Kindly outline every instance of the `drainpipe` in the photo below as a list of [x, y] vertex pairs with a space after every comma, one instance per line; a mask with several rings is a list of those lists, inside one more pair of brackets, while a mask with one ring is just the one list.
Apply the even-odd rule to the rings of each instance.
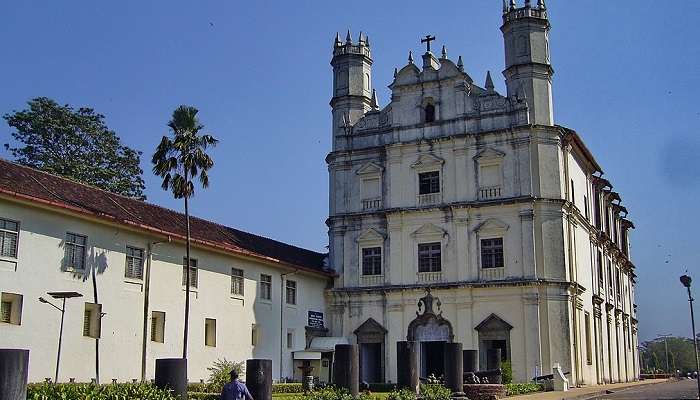
[[147, 246], [147, 251], [146, 266], [144, 280], [144, 298], [143, 321], [142, 346], [141, 365], [141, 381], [146, 383], [147, 346], [148, 340], [149, 301], [150, 287], [150, 274], [152, 259], [152, 253], [153, 249], [157, 244], [164, 243], [170, 243], [172, 239], [169, 235], [166, 240], [163, 241], [149, 242]]
[[283, 368], [284, 364], [283, 362], [284, 340], [286, 336], [283, 331], [284, 313], [284, 305], [286, 301], [285, 282], [285, 277], [289, 275], [293, 275], [299, 272], [295, 269], [293, 272], [281, 273], [280, 276], [280, 283], [281, 287], [280, 296], [280, 343], [279, 354], [280, 358], [279, 365], [279, 378], [281, 381], [283, 374]]

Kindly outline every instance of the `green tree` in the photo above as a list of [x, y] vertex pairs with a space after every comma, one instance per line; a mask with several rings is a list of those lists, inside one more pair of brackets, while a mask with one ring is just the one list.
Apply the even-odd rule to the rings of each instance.
[[199, 121], [197, 117], [198, 110], [192, 106], [181, 105], [173, 112], [172, 117], [168, 124], [172, 132], [172, 138], [164, 135], [152, 158], [153, 172], [163, 179], [161, 187], [165, 190], [170, 190], [176, 199], [184, 199], [184, 204], [186, 224], [186, 240], [185, 275], [186, 297], [184, 315], [183, 350], [183, 358], [187, 357], [188, 324], [189, 318], [190, 281], [190, 251], [191, 241], [188, 199], [194, 195], [194, 187], [193, 180], [198, 177], [203, 189], [209, 186], [208, 172], [213, 166], [213, 161], [206, 151], [209, 147], [214, 147], [218, 141], [210, 134], [199, 134], [204, 127]]
[[[652, 370], [659, 370], [672, 373], [677, 369], [684, 373], [690, 372], [695, 370], [694, 348], [692, 339], [680, 337], [669, 337], [665, 339], [660, 338], [642, 343], [642, 356], [647, 363], [646, 368]], [[668, 362], [669, 366], [668, 371], [666, 367], [666, 341], [668, 345]]]
[[16, 143], [6, 143], [5, 147], [18, 163], [98, 187], [111, 192], [139, 199], [145, 199], [143, 192], [145, 187], [140, 166], [140, 157], [141, 153], [122, 144], [119, 137], [106, 126], [103, 115], [96, 113], [92, 108], [82, 107], [75, 109], [68, 105], [60, 105], [53, 100], [45, 97], [38, 97], [28, 101], [28, 109], [12, 112], [3, 116], [10, 127], [15, 129], [10, 133]]

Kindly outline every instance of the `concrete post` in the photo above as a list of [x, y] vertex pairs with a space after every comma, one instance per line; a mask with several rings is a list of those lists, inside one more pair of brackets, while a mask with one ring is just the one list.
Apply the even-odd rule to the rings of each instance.
[[0, 349], [0, 399], [5, 400], [26, 400], [26, 388], [28, 377], [29, 350], [17, 349]]
[[445, 343], [444, 348], [445, 372], [445, 385], [452, 391], [453, 397], [464, 397], [463, 388], [463, 362], [462, 343]]
[[398, 341], [397, 344], [397, 384], [398, 388], [408, 388], [417, 393], [419, 385], [418, 358], [418, 354], [419, 342]]
[[359, 364], [357, 346], [348, 344], [337, 344], [335, 347], [333, 371], [333, 383], [339, 387], [346, 388], [355, 398], [359, 393]]
[[463, 369], [464, 373], [473, 372], [478, 372], [478, 350], [463, 350]]
[[246, 384], [254, 400], [272, 400], [272, 360], [268, 359], [250, 359], [246, 361]]
[[173, 394], [180, 399], [185, 400], [187, 399], [187, 359], [183, 358], [170, 358], [166, 359], [157, 359], [155, 366], [155, 386], [159, 388], [171, 390]]

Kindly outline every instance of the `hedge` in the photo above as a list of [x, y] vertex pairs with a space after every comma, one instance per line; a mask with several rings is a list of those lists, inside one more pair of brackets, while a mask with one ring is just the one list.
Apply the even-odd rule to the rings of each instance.
[[175, 397], [168, 391], [160, 389], [148, 384], [115, 384], [107, 385], [85, 384], [54, 384], [45, 383], [41, 384], [31, 384], [27, 386], [27, 400], [52, 400], [56, 399], [67, 400], [82, 400], [86, 399], [97, 400], [119, 400], [126, 399], [149, 400], [175, 400]]
[[519, 395], [544, 391], [544, 385], [535, 383], [511, 383], [505, 385], [506, 389], [506, 396], [512, 396]]
[[188, 397], [188, 400], [219, 400], [220, 398], [220, 393], [216, 393], [196, 392], [189, 392], [187, 393]]
[[272, 394], [281, 393], [302, 393], [304, 392], [302, 383], [272, 383]]

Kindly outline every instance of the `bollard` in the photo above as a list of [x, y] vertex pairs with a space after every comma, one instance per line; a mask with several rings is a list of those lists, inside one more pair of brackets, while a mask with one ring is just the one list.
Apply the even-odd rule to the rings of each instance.
[[187, 359], [181, 358], [170, 358], [166, 359], [157, 359], [155, 366], [155, 386], [164, 389], [170, 389], [175, 396], [182, 400], [186, 400], [187, 396]]
[[246, 385], [250, 392], [254, 400], [272, 400], [272, 360], [266, 359], [250, 359], [246, 361]]
[[26, 400], [26, 389], [28, 377], [29, 354], [29, 350], [19, 349], [0, 349], [0, 399], [5, 400]]
[[478, 370], [478, 350], [463, 350], [463, 373], [475, 372], [479, 371]]
[[451, 390], [453, 398], [460, 397], [464, 397], [463, 388], [463, 362], [462, 343], [445, 343], [444, 346], [445, 374], [445, 386]]
[[495, 370], [501, 368], [501, 349], [488, 349], [487, 352], [487, 370]]
[[353, 397], [357, 397], [359, 393], [359, 368], [357, 346], [348, 344], [337, 344], [335, 348], [333, 370], [333, 382], [336, 386], [345, 388], [349, 390]]
[[399, 341], [397, 344], [397, 385], [399, 389], [403, 388], [407, 388], [417, 393], [419, 385], [418, 360], [418, 354], [419, 342]]

